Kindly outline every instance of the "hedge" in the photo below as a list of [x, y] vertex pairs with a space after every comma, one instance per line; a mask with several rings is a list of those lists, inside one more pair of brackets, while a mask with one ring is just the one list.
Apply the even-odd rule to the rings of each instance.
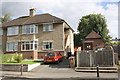
[[23, 58], [22, 54], [21, 53], [18, 53], [14, 54], [0, 54], [0, 56], [2, 60], [1, 59], [2, 63], [9, 62], [21, 62]]

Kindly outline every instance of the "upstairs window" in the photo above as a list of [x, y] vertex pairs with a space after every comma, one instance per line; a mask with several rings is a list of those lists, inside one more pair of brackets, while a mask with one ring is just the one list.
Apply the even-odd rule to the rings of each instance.
[[38, 25], [23, 25], [22, 28], [22, 33], [25, 34], [31, 34], [38, 33]]
[[18, 42], [9, 42], [11, 43], [7, 43], [6, 50], [9, 51], [18, 51]]
[[0, 30], [0, 35], [3, 35], [3, 31], [1, 27]]
[[8, 27], [7, 30], [7, 35], [18, 35], [18, 26], [13, 26], [15, 27]]
[[53, 42], [43, 42], [43, 50], [52, 50], [53, 48]]
[[43, 31], [53, 31], [53, 24], [43, 24]]

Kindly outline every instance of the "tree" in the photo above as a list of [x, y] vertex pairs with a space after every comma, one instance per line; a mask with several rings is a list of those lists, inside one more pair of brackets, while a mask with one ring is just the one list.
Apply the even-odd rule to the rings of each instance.
[[5, 16], [0, 16], [0, 22], [3, 23], [11, 20], [10, 16], [11, 18], [11, 15], [7, 13], [8, 14], [3, 15]]
[[79, 39], [80, 39], [80, 35], [76, 33], [75, 35], [74, 33], [74, 43], [75, 47], [80, 47], [78, 46], [82, 45]]
[[108, 35], [109, 31], [107, 28], [106, 20], [104, 16], [100, 14], [90, 14], [86, 16], [83, 16], [80, 20], [78, 27], [77, 31], [78, 29], [79, 33], [80, 36], [79, 37], [80, 39], [78, 40], [82, 43], [80, 45], [83, 43], [81, 41], [93, 30], [100, 35], [101, 35], [102, 39], [108, 40], [109, 38], [110, 40], [110, 35]]

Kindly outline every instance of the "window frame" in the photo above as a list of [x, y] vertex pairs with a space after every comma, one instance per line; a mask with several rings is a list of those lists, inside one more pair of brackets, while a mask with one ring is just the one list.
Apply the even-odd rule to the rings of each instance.
[[[21, 51], [37, 51], [38, 50], [38, 41], [23, 41], [21, 42]], [[24, 46], [24, 49], [23, 49], [23, 46]], [[29, 48], [27, 49], [27, 47]], [[35, 47], [37, 47], [36, 49]], [[37, 45], [37, 46], [36, 46]]]
[[[43, 42], [43, 50], [53, 50], [53, 42]], [[48, 45], [49, 48], [48, 49], [44, 47]], [[51, 45], [51, 49], [50, 47], [50, 43], [52, 43]], [[46, 43], [48, 44], [45, 44]]]
[[[7, 36], [12, 36], [20, 34], [19, 33], [19, 26], [11, 26], [13, 27], [8, 27], [7, 30]], [[16, 28], [16, 29], [15, 30], [15, 28]], [[10, 31], [11, 31], [11, 32], [10, 33]]]
[[[18, 42], [7, 42], [6, 47], [6, 51], [18, 51]], [[11, 44], [11, 45], [10, 46], [10, 44]], [[10, 49], [11, 48], [13, 49]]]
[[[38, 25], [37, 24], [34, 24], [30, 25], [23, 25], [22, 28], [22, 34], [37, 34], [38, 32]], [[28, 30], [28, 31], [27, 32], [27, 30]]]
[[[53, 23], [46, 23], [48, 24], [43, 24], [43, 32], [46, 32], [53, 31], [54, 28]], [[51, 25], [51, 26], [50, 27], [50, 25]], [[46, 28], [46, 29], [45, 30], [45, 28]]]

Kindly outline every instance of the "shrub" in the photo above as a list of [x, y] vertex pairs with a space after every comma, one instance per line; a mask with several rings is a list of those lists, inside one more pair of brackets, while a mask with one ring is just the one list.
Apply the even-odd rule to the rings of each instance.
[[22, 59], [22, 54], [18, 53], [16, 54], [0, 54], [0, 56], [2, 59], [2, 63], [11, 62], [21, 62], [23, 58]]
[[120, 42], [118, 42], [118, 45], [120, 45]]
[[1, 54], [2, 60], [2, 62], [10, 62], [14, 61], [14, 54]]
[[106, 47], [107, 45], [111, 45], [113, 43], [109, 42], [107, 42], [105, 43]]
[[18, 63], [22, 61], [23, 59], [22, 54], [18, 53], [17, 53], [15, 57], [16, 62], [18, 62]]
[[120, 45], [120, 42], [115, 42], [109, 41], [111, 42], [106, 42], [105, 45]]

